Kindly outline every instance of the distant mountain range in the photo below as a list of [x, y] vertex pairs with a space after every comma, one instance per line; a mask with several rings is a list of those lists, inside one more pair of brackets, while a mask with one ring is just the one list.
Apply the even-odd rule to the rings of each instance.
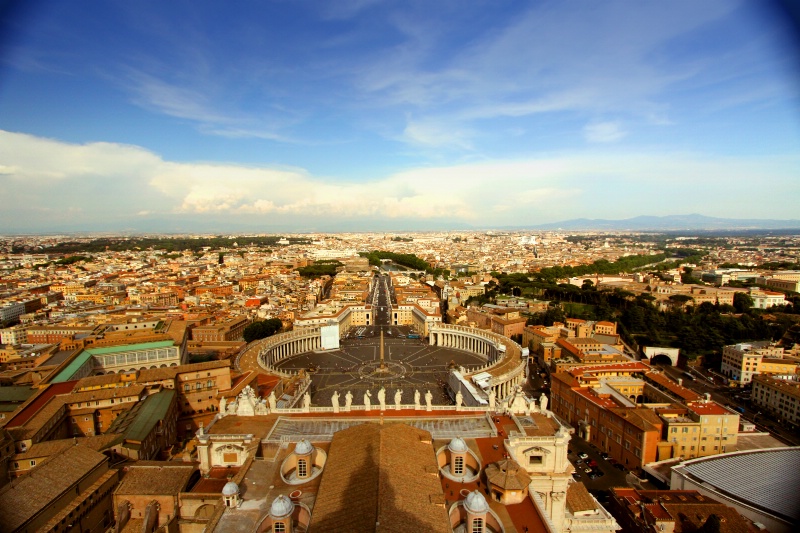
[[267, 223], [245, 217], [233, 217], [223, 218], [207, 217], [199, 218], [180, 215], [157, 218], [133, 218], [121, 219], [105, 224], [65, 225], [58, 227], [27, 229], [7, 227], [2, 229], [4, 234], [90, 234], [99, 232], [107, 234], [143, 234], [264, 233], [287, 234], [331, 232], [408, 232], [447, 231], [589, 231], [697, 232], [759, 232], [763, 231], [800, 232], [800, 220], [746, 219], [715, 218], [697, 214], [690, 215], [642, 216], [619, 220], [581, 218], [552, 223], [508, 226], [475, 226], [451, 220], [445, 217], [430, 219], [344, 219], [329, 221], [306, 218]]
[[621, 220], [593, 219], [581, 218], [546, 224], [530, 226], [529, 229], [547, 230], [551, 231], [560, 230], [641, 231], [714, 231], [800, 229], [800, 220], [748, 219], [734, 219], [710, 217], [698, 214], [688, 215], [650, 216], [640, 216]]

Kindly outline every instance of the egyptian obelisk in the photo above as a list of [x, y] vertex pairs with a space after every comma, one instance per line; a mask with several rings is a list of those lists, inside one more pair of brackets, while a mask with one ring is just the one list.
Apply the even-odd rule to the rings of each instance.
[[384, 357], [384, 334], [382, 329], [381, 328], [380, 339], [380, 364], [379, 371], [384, 371], [386, 370], [385, 366]]

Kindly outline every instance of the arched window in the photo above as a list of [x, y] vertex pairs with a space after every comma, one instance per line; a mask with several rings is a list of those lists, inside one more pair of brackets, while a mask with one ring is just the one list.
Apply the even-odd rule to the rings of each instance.
[[275, 522], [273, 525], [273, 532], [276, 533], [285, 533], [286, 531], [286, 527], [284, 523], [285, 522]]
[[484, 532], [484, 528], [483, 519], [481, 518], [474, 518], [472, 521], [472, 532], [475, 533], [482, 533]]
[[464, 458], [461, 456], [459, 456], [455, 458], [454, 465], [454, 475], [463, 475], [464, 471]]
[[303, 478], [307, 476], [307, 464], [305, 459], [301, 459], [299, 460], [298, 461], [297, 470], [297, 474], [299, 478]]

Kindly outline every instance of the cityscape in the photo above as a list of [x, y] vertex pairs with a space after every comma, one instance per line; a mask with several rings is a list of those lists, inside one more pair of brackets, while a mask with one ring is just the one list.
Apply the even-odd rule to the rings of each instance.
[[260, 2], [11, 1], [0, 6], [0, 533], [403, 533], [795, 533], [800, 520], [800, 257], [800, 113], [800, 18], [793, 2], [781, 0], [569, 1], [267, 0]]
[[780, 495], [799, 484], [794, 467], [800, 450], [800, 235], [787, 231], [726, 234], [571, 232], [428, 232], [267, 235], [11, 236], [2, 239], [0, 418], [2, 438], [0, 516], [3, 531], [402, 531], [409, 523], [425, 531], [648, 531], [662, 524], [679, 532], [717, 526], [719, 531], [791, 531], [800, 516], [797, 503]]

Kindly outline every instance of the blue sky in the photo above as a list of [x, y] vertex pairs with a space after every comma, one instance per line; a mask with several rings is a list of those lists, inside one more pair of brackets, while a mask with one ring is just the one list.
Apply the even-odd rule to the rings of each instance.
[[0, 13], [0, 79], [0, 232], [139, 229], [171, 231], [246, 230], [280, 231], [367, 230], [524, 226], [582, 217], [607, 218], [693, 213], [732, 218], [798, 218], [800, 158], [799, 55], [790, 24], [762, 1], [420, 1], [346, 0], [342, 1], [134, 2], [88, 0], [80, 3], [37, 0]]

